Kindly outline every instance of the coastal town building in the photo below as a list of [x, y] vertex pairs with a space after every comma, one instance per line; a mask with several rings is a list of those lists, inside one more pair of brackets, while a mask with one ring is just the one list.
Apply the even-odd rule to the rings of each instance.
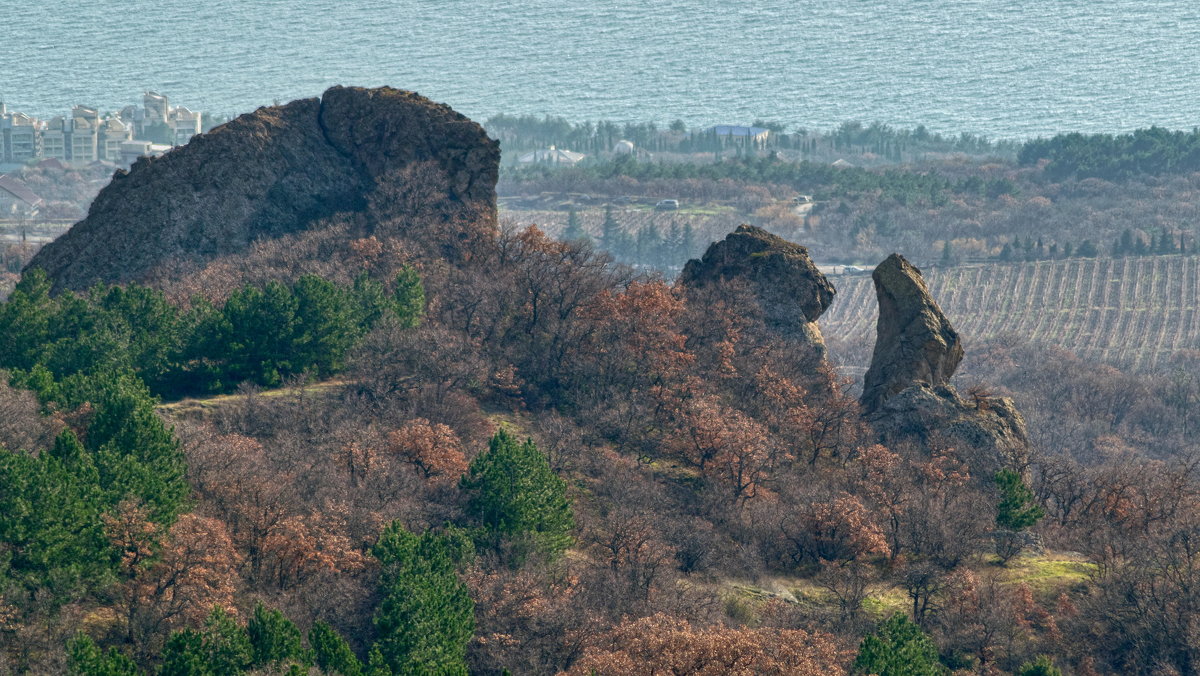
[[8, 218], [19, 217], [32, 218], [36, 216], [44, 202], [23, 182], [12, 176], [0, 175], [0, 218]]
[[9, 114], [4, 110], [4, 106], [0, 102], [0, 162], [20, 164], [42, 156], [42, 141], [40, 131], [40, 123], [37, 119], [23, 113], [15, 113]]
[[68, 166], [81, 166], [96, 162], [106, 162], [127, 166], [143, 155], [162, 155], [172, 147], [186, 144], [203, 130], [203, 114], [184, 107], [171, 107], [168, 97], [156, 92], [144, 92], [142, 106], [127, 106], [117, 114], [102, 115], [96, 108], [79, 105], [73, 107], [69, 116], [57, 116], [48, 120], [40, 120], [21, 112], [9, 112], [4, 103], [0, 103], [0, 171], [24, 166], [36, 160], [54, 159]]
[[546, 164], [572, 166], [583, 160], [586, 156], [585, 154], [550, 146], [550, 147], [526, 153], [518, 157], [518, 163], [527, 164]]

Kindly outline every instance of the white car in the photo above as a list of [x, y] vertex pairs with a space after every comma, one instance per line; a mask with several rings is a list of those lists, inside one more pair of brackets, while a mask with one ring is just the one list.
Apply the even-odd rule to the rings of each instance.
[[655, 207], [658, 210], [676, 210], [679, 208], [679, 204], [678, 200], [670, 199], [666, 199], [658, 201]]

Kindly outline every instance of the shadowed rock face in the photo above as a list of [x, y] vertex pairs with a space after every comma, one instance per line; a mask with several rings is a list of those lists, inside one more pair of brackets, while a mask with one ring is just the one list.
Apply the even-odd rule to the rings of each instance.
[[934, 389], [947, 384], [964, 355], [958, 335], [929, 293], [919, 270], [897, 254], [892, 254], [875, 269], [873, 276], [879, 307], [876, 342], [870, 366], [864, 378], [864, 388], [861, 400], [866, 413], [870, 414], [880, 409], [887, 399], [914, 385], [924, 385]]
[[815, 321], [830, 305], [836, 292], [832, 285], [812, 262], [805, 247], [790, 242], [757, 227], [742, 225], [723, 240], [712, 244], [701, 259], [690, 260], [683, 269], [678, 282], [686, 289], [698, 289], [727, 282], [744, 283], [749, 287], [758, 303], [768, 327], [781, 333], [809, 342], [822, 349], [824, 345]]
[[[407, 218], [429, 219], [469, 223], [475, 228], [494, 229], [499, 149], [481, 127], [448, 107], [403, 90], [333, 87], [319, 99], [306, 99], [246, 114], [157, 159], [142, 158], [127, 172], [119, 171], [92, 204], [87, 218], [38, 253], [29, 266], [45, 268], [57, 290], [85, 288], [99, 281], [114, 283], [152, 279], [166, 266], [180, 267], [180, 262], [202, 264], [217, 257], [246, 250], [252, 242], [321, 227], [323, 219], [346, 216], [369, 235], [377, 222], [402, 223]], [[426, 198], [414, 207], [406, 198], [405, 185], [419, 179], [438, 184], [438, 191], [420, 191]], [[471, 233], [457, 233], [465, 240]]]

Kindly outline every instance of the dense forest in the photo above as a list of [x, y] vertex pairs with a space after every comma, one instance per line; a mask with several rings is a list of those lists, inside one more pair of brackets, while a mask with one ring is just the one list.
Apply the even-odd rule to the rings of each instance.
[[[914, 389], [955, 403], [956, 418], [934, 428], [864, 406], [826, 354], [844, 347], [807, 324], [835, 296], [805, 253], [762, 232], [774, 250], [714, 254], [676, 281], [651, 268], [675, 258], [698, 258], [710, 244], [683, 212], [652, 222], [658, 233], [631, 232], [611, 207], [562, 213], [554, 234], [484, 218], [467, 223], [416, 209], [366, 224], [377, 212], [327, 217], [318, 229], [288, 234], [154, 281], [59, 292], [41, 270], [26, 270], [0, 310], [0, 673], [69, 673], [85, 676], [276, 674], [714, 674], [1198, 674], [1200, 479], [1195, 432], [1200, 416], [1200, 355], [1182, 349], [1153, 374], [1132, 374], [1009, 334], [973, 341], [954, 384]], [[1152, 169], [1099, 179], [1076, 138], [1026, 144], [1020, 164], [975, 160], [882, 169], [838, 168], [763, 154], [688, 166], [620, 159], [569, 169], [507, 172], [503, 189], [736, 199], [765, 222], [791, 222], [789, 234], [818, 256], [867, 257], [901, 242], [939, 258], [1175, 255], [1192, 247], [1187, 195], [1199, 177], [1182, 169]], [[1000, 459], [962, 433], [971, 420], [1005, 420], [1018, 453]], [[445, 193], [449, 180], [428, 165], [406, 177], [404, 200]], [[806, 217], [773, 205], [801, 189], [818, 200]], [[772, 304], [763, 279], [820, 297]], [[1089, 140], [1110, 155], [1134, 149], [1099, 137]], [[1090, 168], [1056, 175], [1055, 162]]]
[[[1023, 472], [978, 476], [956, 449], [933, 443], [879, 444], [845, 387], [808, 349], [777, 336], [735, 288], [699, 295], [621, 267], [583, 243], [559, 243], [530, 230], [504, 233], [461, 268], [414, 260], [369, 284], [297, 277], [266, 288], [230, 286], [225, 303], [176, 309], [147, 289], [99, 288], [83, 296], [44, 296], [32, 274], [4, 308], [10, 329], [4, 360], [13, 384], [2, 389], [4, 464], [4, 662], [6, 670], [89, 674], [362, 673], [946, 673], [952, 670], [1025, 673], [1191, 673], [1193, 653], [1184, 604], [1193, 603], [1187, 535], [1200, 512], [1190, 433], [1198, 380], [1142, 381], [1049, 354], [1036, 357], [1038, 379], [1013, 365], [1041, 353], [1016, 343], [983, 347], [971, 372], [1018, 394], [1038, 449]], [[299, 381], [278, 397], [251, 387], [198, 415], [156, 414], [155, 374], [202, 361], [210, 368], [235, 360], [144, 342], [121, 318], [218, 316], [238, 307], [294, 307], [295, 337], [314, 324], [298, 299], [316, 291], [371, 298], [381, 317], [347, 321], [345, 366], [322, 369], [304, 358], [306, 340], [274, 340], [248, 381], [291, 363], [293, 372], [342, 380], [334, 389], [312, 390]], [[88, 359], [58, 356], [77, 343]]]

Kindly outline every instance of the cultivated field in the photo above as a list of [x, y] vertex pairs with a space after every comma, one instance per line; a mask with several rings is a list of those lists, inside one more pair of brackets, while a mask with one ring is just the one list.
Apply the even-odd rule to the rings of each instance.
[[[1105, 258], [980, 265], [926, 270], [925, 277], [935, 298], [965, 340], [969, 352], [971, 341], [1010, 335], [1071, 350], [1080, 356], [1145, 371], [1164, 366], [1176, 351], [1200, 348], [1200, 256], [1152, 256], [1120, 259]], [[869, 274], [832, 276], [839, 295], [820, 323], [835, 355], [849, 365], [869, 362], [877, 314], [874, 290]]]

